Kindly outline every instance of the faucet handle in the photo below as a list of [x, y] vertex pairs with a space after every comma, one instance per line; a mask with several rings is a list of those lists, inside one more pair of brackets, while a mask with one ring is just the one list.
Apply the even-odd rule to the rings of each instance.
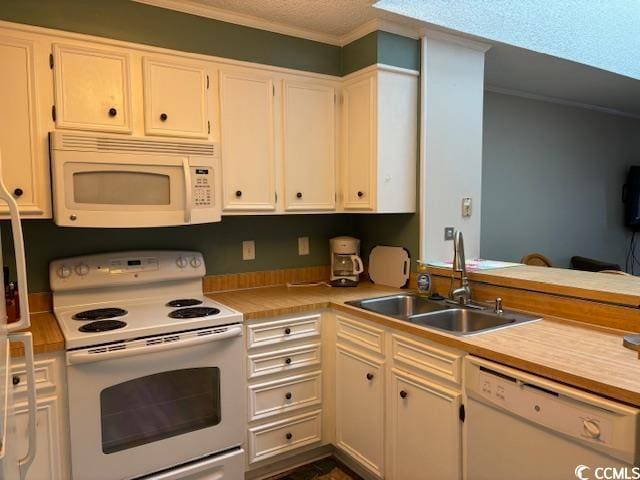
[[503, 301], [501, 297], [497, 297], [495, 300], [495, 302], [494, 313], [499, 314], [503, 313], [502, 303]]

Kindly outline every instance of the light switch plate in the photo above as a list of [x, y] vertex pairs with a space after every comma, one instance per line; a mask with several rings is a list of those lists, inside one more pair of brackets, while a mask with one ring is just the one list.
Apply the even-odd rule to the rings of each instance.
[[255, 242], [253, 241], [244, 241], [242, 242], [243, 252], [243, 260], [254, 260], [255, 258]]
[[309, 237], [298, 237], [298, 254], [301, 255], [309, 255]]
[[453, 240], [454, 238], [455, 228], [453, 227], [445, 227], [444, 230], [444, 240], [446, 241]]
[[462, 217], [471, 217], [472, 213], [472, 199], [469, 197], [464, 197], [462, 200]]

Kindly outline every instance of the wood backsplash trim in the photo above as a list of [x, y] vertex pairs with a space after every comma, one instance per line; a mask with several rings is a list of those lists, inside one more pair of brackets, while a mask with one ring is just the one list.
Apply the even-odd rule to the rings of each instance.
[[[330, 265], [264, 271], [214, 275], [206, 275], [203, 280], [203, 289], [205, 294], [223, 291], [262, 287], [283, 285], [294, 282], [315, 282], [328, 281], [330, 277]], [[31, 313], [49, 312], [53, 311], [52, 292], [29, 293], [29, 303]]]

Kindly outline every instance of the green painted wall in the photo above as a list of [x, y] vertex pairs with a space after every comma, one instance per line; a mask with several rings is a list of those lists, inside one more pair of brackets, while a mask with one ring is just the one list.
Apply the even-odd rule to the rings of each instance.
[[[391, 244], [404, 245], [417, 255], [418, 232], [416, 215], [361, 215], [330, 214], [324, 215], [251, 216], [225, 217], [221, 223], [182, 227], [147, 229], [79, 229], [58, 227], [51, 221], [25, 221], [24, 226], [30, 291], [48, 291], [48, 262], [55, 258], [116, 250], [153, 248], [199, 250], [204, 252], [208, 274], [266, 270], [327, 264], [329, 260], [328, 239], [336, 235], [352, 235], [362, 238], [365, 260], [371, 247], [377, 244]], [[184, 51], [224, 57], [334, 75], [343, 75], [375, 63], [383, 63], [406, 68], [419, 68], [419, 41], [383, 32], [374, 32], [343, 48], [173, 11], [125, 0], [17, 0], [0, 2], [0, 19]], [[241, 260], [241, 244], [243, 240], [256, 240], [256, 261]], [[311, 255], [297, 256], [297, 240], [298, 236], [310, 236]], [[0, 222], [5, 259], [11, 247], [8, 222]]]
[[125, 0], [2, 0], [0, 4], [0, 19], [10, 21], [128, 41], [154, 46], [316, 72], [335, 75], [340, 75], [340, 47], [251, 28]]

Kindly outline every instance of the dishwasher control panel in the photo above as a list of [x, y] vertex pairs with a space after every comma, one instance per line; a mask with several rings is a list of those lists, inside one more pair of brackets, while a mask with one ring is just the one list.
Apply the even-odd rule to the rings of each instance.
[[485, 400], [508, 411], [512, 414], [573, 437], [605, 446], [612, 446], [613, 440], [613, 420], [607, 416], [607, 412], [588, 404], [579, 402], [562, 394], [539, 385], [527, 382], [501, 374], [485, 371], [479, 371], [476, 380], [475, 391]]

